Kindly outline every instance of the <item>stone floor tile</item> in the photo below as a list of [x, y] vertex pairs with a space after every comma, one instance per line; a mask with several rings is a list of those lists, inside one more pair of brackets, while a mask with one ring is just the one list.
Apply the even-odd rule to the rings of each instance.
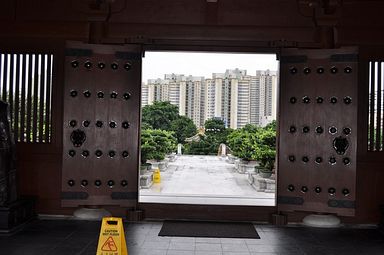
[[247, 245], [245, 243], [241, 244], [229, 244], [226, 243], [222, 244], [222, 251], [225, 252], [247, 252], [249, 251]]
[[196, 243], [221, 243], [221, 238], [197, 238], [195, 239]]
[[250, 252], [234, 252], [230, 251], [228, 252], [224, 251], [223, 254], [224, 255], [250, 255]]
[[222, 245], [220, 244], [201, 243], [196, 243], [196, 251], [220, 251], [221, 253], [222, 249]]
[[177, 242], [173, 242], [171, 241], [169, 248], [171, 250], [183, 250], [194, 251], [195, 249], [195, 243], [190, 243], [192, 242], [187, 243]]
[[222, 255], [224, 254], [220, 251], [195, 251], [195, 255]]
[[193, 250], [168, 250], [167, 253], [167, 255], [194, 255], [195, 253], [195, 251]]

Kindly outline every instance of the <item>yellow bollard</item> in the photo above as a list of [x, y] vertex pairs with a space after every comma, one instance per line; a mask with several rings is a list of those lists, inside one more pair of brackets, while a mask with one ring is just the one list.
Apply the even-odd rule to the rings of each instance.
[[159, 183], [161, 182], [161, 178], [160, 171], [161, 170], [158, 169], [154, 170], [153, 177], [153, 182], [155, 183]]

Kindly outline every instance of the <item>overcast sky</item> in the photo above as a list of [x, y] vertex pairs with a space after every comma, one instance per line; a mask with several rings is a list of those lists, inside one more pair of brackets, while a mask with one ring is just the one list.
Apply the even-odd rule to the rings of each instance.
[[277, 71], [278, 65], [278, 61], [276, 61], [276, 55], [272, 54], [249, 54], [227, 53], [216, 53], [164, 52], [146, 52], [143, 61], [143, 77], [142, 81], [146, 83], [148, 79], [164, 78], [164, 74], [169, 74], [171, 73], [198, 76], [203, 76], [206, 78], [210, 78], [212, 73], [224, 73], [226, 69], [233, 69], [237, 68], [247, 70], [247, 74], [251, 75], [255, 75], [256, 70], [268, 70]]

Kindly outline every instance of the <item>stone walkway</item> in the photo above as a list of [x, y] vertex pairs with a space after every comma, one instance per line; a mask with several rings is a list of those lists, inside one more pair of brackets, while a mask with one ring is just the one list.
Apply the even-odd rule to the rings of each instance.
[[241, 174], [236, 171], [233, 164], [230, 164], [220, 157], [214, 156], [181, 155], [177, 157], [176, 161], [170, 163], [166, 171], [161, 172], [161, 183], [152, 185], [150, 189], [141, 189], [139, 202], [164, 203], [208, 204], [223, 205], [260, 205], [271, 206], [275, 205], [275, 194], [258, 192], [248, 183], [246, 174]]

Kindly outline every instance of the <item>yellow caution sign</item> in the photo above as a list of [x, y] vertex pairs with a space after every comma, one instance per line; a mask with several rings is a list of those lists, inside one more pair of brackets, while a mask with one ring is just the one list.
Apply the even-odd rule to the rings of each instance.
[[108, 217], [104, 217], [102, 220], [101, 230], [100, 232], [97, 250], [97, 255], [128, 255], [127, 248], [124, 231], [122, 220], [122, 218]]
[[161, 178], [160, 171], [161, 170], [158, 169], [154, 170], [153, 177], [153, 182], [155, 183], [159, 183], [161, 182]]

